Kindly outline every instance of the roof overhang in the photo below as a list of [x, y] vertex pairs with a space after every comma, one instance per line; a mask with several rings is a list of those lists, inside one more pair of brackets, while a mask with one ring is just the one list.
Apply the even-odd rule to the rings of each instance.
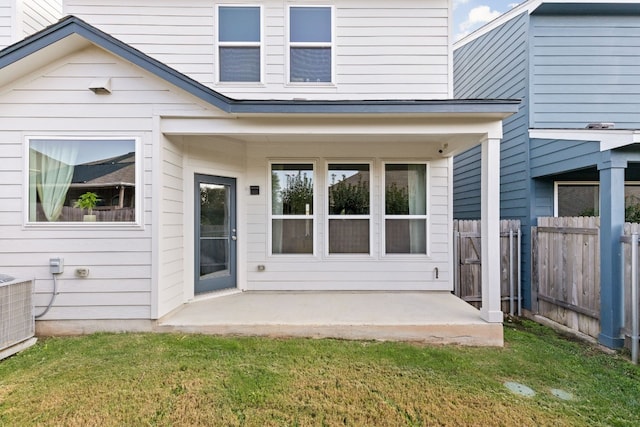
[[444, 156], [454, 155], [479, 143], [486, 138], [502, 138], [502, 120], [518, 111], [521, 100], [505, 99], [383, 100], [239, 100], [230, 98], [200, 83], [75, 17], [70, 16], [0, 52], [0, 86], [5, 86], [17, 79], [77, 51], [95, 46], [115, 55], [211, 106], [213, 110], [157, 112], [161, 117], [160, 130], [167, 135], [213, 135], [241, 141], [280, 141], [288, 139], [304, 142], [318, 142], [336, 140], [378, 140], [429, 143], [442, 148], [436, 152]]
[[238, 100], [230, 98], [202, 84], [94, 27], [77, 17], [69, 16], [25, 39], [0, 51], [0, 86], [4, 86], [14, 79], [65, 55], [93, 44], [137, 66], [217, 108], [229, 114], [242, 115], [296, 114], [300, 115], [369, 114], [436, 115], [463, 114], [487, 114], [497, 118], [503, 118], [517, 112], [520, 101], [499, 99], [487, 100], [358, 100], [336, 101], [282, 100]]
[[640, 143], [640, 130], [597, 129], [529, 129], [529, 137], [533, 139], [567, 140], [576, 141], [596, 141], [600, 143], [600, 151], [605, 151], [623, 147], [633, 144]]
[[462, 47], [477, 39], [516, 17], [524, 13], [532, 15], [640, 15], [640, 10], [637, 0], [598, 0], [594, 1], [576, 0], [528, 0], [514, 7], [465, 37], [455, 42], [453, 46], [454, 50]]
[[271, 116], [201, 117], [162, 117], [160, 124], [160, 132], [170, 137], [175, 136], [213, 137], [235, 142], [314, 144], [321, 144], [326, 142], [357, 143], [365, 144], [383, 142], [388, 144], [405, 143], [431, 146], [434, 156], [449, 157], [456, 155], [488, 139], [502, 139], [502, 121], [495, 117], [466, 115], [433, 116], [363, 115], [317, 116], [301, 115], [281, 117]]

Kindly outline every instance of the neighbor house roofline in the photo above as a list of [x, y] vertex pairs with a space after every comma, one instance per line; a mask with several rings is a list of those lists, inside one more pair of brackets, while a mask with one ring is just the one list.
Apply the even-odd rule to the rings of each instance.
[[291, 113], [314, 114], [368, 114], [373, 113], [391, 114], [468, 113], [501, 113], [507, 115], [517, 112], [520, 100], [504, 99], [450, 100], [349, 100], [345, 101], [291, 100], [239, 100], [230, 98], [202, 84], [74, 16], [67, 16], [56, 23], [0, 51], [0, 70], [20, 61], [41, 50], [73, 35], [77, 35], [98, 46], [128, 61], [225, 112], [232, 114], [268, 114]]
[[525, 13], [530, 15], [535, 14], [573, 14], [578, 15], [601, 14], [616, 14], [620, 13], [627, 14], [633, 13], [638, 14], [638, 0], [599, 0], [595, 1], [581, 0], [528, 0], [514, 7], [478, 29], [454, 43], [454, 50], [458, 49], [468, 44], [502, 25], [515, 17]]

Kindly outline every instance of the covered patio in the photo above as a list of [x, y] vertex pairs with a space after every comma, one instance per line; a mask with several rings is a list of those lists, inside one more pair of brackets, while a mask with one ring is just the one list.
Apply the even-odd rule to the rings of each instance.
[[159, 320], [156, 329], [160, 332], [179, 332], [221, 335], [249, 335], [256, 336], [329, 338], [373, 340], [408, 341], [435, 344], [452, 344], [482, 346], [503, 346], [502, 323], [484, 321], [478, 310], [448, 292], [427, 291], [423, 292], [321, 291], [294, 292], [290, 291], [273, 292], [251, 291], [246, 292], [232, 291], [201, 298], [178, 309]]

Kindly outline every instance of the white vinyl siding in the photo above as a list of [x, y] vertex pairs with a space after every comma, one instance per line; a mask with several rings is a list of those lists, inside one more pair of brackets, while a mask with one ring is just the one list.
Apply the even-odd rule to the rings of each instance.
[[[293, 98], [320, 99], [442, 99], [449, 98], [449, 8], [447, 0], [427, 0], [419, 2], [412, 0], [373, 0], [366, 2], [351, 0], [333, 2], [334, 12], [334, 85], [287, 85], [287, 5], [315, 5], [324, 3], [294, 2], [285, 4], [277, 0], [263, 0], [264, 85], [215, 85], [215, 2], [204, 0], [188, 0], [178, 3], [167, 0], [138, 2], [134, 7], [124, 0], [68, 0], [65, 4], [65, 12], [76, 16], [204, 84], [208, 85], [231, 97], [243, 99], [289, 99]], [[216, 4], [238, 4], [224, 1]]]
[[[268, 213], [270, 208], [268, 190], [257, 196], [248, 196], [246, 217], [239, 218], [247, 227], [246, 246], [246, 290], [450, 290], [449, 253], [451, 239], [449, 213], [449, 159], [429, 159], [428, 178], [429, 187], [428, 256], [403, 255], [385, 256], [381, 245], [383, 221], [381, 206], [382, 200], [382, 180], [379, 175], [385, 161], [396, 158], [400, 152], [408, 158], [430, 158], [429, 147], [398, 142], [392, 144], [381, 142], [346, 142], [337, 137], [332, 141], [324, 141], [319, 149], [317, 144], [303, 141], [264, 144], [251, 142], [246, 144], [247, 162], [247, 181], [262, 188], [270, 188], [270, 161], [279, 162], [287, 158], [297, 162], [315, 154], [322, 154], [320, 158], [314, 157], [319, 165], [328, 162], [344, 161], [357, 163], [361, 156], [364, 143], [367, 151], [380, 157], [368, 159], [377, 175], [371, 179], [371, 255], [348, 256], [328, 254], [325, 222], [328, 218], [324, 210], [318, 211], [316, 233], [316, 256], [269, 256], [270, 240], [269, 236]], [[316, 196], [317, 206], [323, 206], [327, 196], [327, 190], [324, 185], [316, 185]], [[328, 182], [324, 168], [317, 167], [316, 183]], [[264, 271], [259, 271], [257, 265], [265, 265]], [[434, 274], [436, 266], [439, 271], [439, 279]]]
[[61, 0], [0, 0], [0, 49], [10, 45], [58, 21], [62, 16], [62, 7]]
[[[17, 277], [35, 278], [35, 310], [40, 313], [51, 297], [52, 277], [49, 271], [49, 258], [56, 257], [64, 258], [65, 270], [58, 278], [59, 292], [54, 305], [44, 319], [148, 319], [153, 318], [154, 298], [164, 299], [164, 277], [159, 278], [160, 283], [152, 283], [155, 247], [164, 252], [163, 261], [170, 265], [172, 258], [180, 260], [182, 256], [172, 251], [180, 242], [169, 243], [178, 234], [169, 227], [180, 222], [179, 214], [173, 224], [166, 220], [166, 230], [160, 232], [153, 220], [153, 215], [161, 205], [160, 199], [153, 200], [154, 185], [165, 186], [165, 199], [179, 197], [170, 194], [170, 186], [180, 185], [167, 178], [153, 179], [154, 145], [154, 112], [165, 110], [198, 109], [189, 95], [168, 88], [167, 84], [98, 48], [88, 48], [53, 63], [12, 83], [11, 88], [0, 95], [0, 231], [3, 243], [0, 249], [0, 271]], [[140, 139], [141, 182], [137, 184], [141, 192], [141, 212], [140, 225], [118, 225], [86, 227], [70, 226], [24, 226], [25, 210], [23, 200], [25, 153], [23, 139], [27, 136], [63, 135], [70, 137], [135, 137]], [[97, 74], [111, 76], [113, 91], [111, 95], [94, 95], [87, 87]], [[85, 266], [91, 273], [84, 279], [74, 276], [74, 269]], [[155, 232], [166, 237], [166, 242], [154, 245]], [[167, 203], [165, 218], [174, 214], [175, 206]], [[164, 311], [177, 307], [174, 300], [171, 307], [165, 304]]]
[[160, 250], [157, 255], [159, 259], [158, 268], [158, 275], [160, 287], [158, 298], [158, 310], [157, 317], [164, 315], [184, 302], [184, 284], [188, 274], [192, 271], [192, 266], [185, 263], [185, 225], [184, 208], [185, 200], [184, 157], [182, 151], [182, 145], [164, 137], [159, 137], [162, 143], [159, 151], [161, 168], [161, 200], [158, 224], [162, 224], [159, 233]]
[[11, 44], [13, 40], [14, 29], [15, 23], [15, 11], [14, 2], [10, 0], [0, 0], [0, 49], [1, 49]]
[[22, 0], [22, 15], [23, 27], [22, 29], [24, 38], [58, 21], [62, 16], [62, 0]]

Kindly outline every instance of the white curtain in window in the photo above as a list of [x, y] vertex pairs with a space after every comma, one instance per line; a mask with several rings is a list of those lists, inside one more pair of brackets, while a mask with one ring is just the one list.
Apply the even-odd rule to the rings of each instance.
[[45, 217], [51, 222], [55, 221], [60, 217], [67, 193], [70, 186], [78, 153], [78, 146], [75, 142], [63, 141], [46, 141], [46, 144], [41, 145], [42, 150], [38, 149], [36, 156], [36, 186], [38, 194]]
[[[422, 164], [408, 164], [408, 171], [409, 215], [426, 215], [426, 189], [425, 185], [426, 179], [426, 167]], [[424, 252], [426, 235], [425, 237], [425, 231], [424, 220], [414, 219], [409, 220], [410, 228], [410, 253], [420, 253]]]

